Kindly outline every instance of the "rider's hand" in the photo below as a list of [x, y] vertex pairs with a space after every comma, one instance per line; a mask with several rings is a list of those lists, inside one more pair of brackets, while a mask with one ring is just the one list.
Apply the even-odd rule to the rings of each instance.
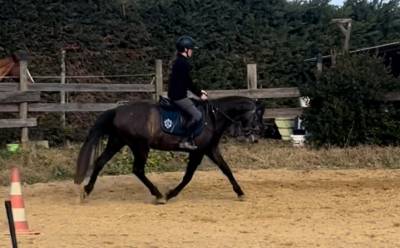
[[201, 97], [200, 95], [201, 100], [205, 101], [206, 100], [208, 99], [208, 94], [205, 90], [201, 90]]

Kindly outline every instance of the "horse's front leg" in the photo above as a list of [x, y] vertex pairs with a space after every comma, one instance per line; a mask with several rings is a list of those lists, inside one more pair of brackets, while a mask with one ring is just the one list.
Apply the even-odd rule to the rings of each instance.
[[208, 153], [207, 151], [207, 156], [215, 163], [228, 178], [233, 187], [233, 189], [236, 193], [239, 199], [242, 200], [244, 199], [244, 193], [234, 177], [232, 172], [228, 165], [223, 158], [218, 148], [219, 147], [213, 147]]
[[203, 156], [204, 158], [204, 153], [196, 152], [191, 152], [189, 156], [189, 161], [186, 170], [185, 174], [182, 180], [175, 188], [171, 190], [167, 193], [166, 198], [168, 200], [178, 195], [183, 188], [189, 183], [193, 176], [195, 171], [200, 163], [201, 163]]

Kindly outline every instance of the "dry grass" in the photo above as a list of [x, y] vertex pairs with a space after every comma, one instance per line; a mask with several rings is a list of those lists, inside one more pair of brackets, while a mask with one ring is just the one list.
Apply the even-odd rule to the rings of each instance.
[[331, 169], [362, 168], [400, 168], [400, 147], [361, 146], [350, 148], [311, 149], [309, 148], [298, 148], [292, 147], [290, 143], [272, 140], [262, 140], [259, 144], [255, 145], [232, 143], [222, 144], [222, 150], [227, 161], [231, 161], [236, 166], [242, 168], [281, 168], [304, 169], [331, 168]]
[[[365, 146], [344, 149], [338, 148], [324, 149], [294, 148], [287, 142], [272, 140], [263, 140], [256, 144], [241, 143], [232, 141], [221, 144], [221, 150], [226, 160], [233, 169], [242, 168], [249, 169], [272, 168], [307, 169], [330, 168], [330, 169], [363, 168], [373, 169], [377, 168], [400, 169], [400, 147], [387, 147]], [[76, 145], [69, 148], [60, 148], [44, 149], [11, 155], [4, 151], [0, 152], [0, 184], [8, 184], [10, 166], [17, 166], [21, 168], [25, 182], [30, 183], [71, 178], [74, 172], [76, 159], [80, 147]], [[171, 156], [171, 153], [153, 152], [149, 163], [150, 170], [155, 171], [179, 170], [184, 168], [184, 155]], [[121, 153], [106, 166], [106, 173], [117, 174], [128, 174], [131, 170], [131, 164], [125, 153]], [[200, 168], [205, 169], [216, 168], [207, 158]]]
[[19, 167], [24, 179], [25, 183], [45, 182], [51, 180], [63, 179], [65, 178], [72, 177], [74, 170], [77, 153], [77, 147], [70, 148], [58, 149], [59, 148], [32, 150], [27, 152], [20, 152], [16, 154], [7, 154], [4, 150], [0, 156], [0, 184], [4, 185], [9, 183], [9, 168], [15, 166]]

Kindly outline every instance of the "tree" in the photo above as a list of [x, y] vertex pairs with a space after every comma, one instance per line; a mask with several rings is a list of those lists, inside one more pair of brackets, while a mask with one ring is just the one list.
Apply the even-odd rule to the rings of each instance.
[[398, 80], [393, 77], [384, 65], [381, 59], [367, 55], [347, 55], [339, 58], [337, 66], [324, 71], [321, 75], [317, 75], [314, 80], [302, 86], [302, 94], [309, 96], [311, 100], [311, 107], [306, 109], [303, 115], [305, 128], [310, 132], [309, 141], [316, 146], [353, 146], [363, 144], [398, 144], [400, 140], [400, 113], [393, 103], [388, 103], [383, 100], [386, 93], [400, 88]]

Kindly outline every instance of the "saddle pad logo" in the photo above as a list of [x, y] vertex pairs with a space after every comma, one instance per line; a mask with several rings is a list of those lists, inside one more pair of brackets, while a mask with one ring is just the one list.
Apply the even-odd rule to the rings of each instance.
[[169, 119], [164, 120], [164, 126], [168, 129], [170, 129], [171, 128], [173, 124], [172, 120], [168, 118]]

